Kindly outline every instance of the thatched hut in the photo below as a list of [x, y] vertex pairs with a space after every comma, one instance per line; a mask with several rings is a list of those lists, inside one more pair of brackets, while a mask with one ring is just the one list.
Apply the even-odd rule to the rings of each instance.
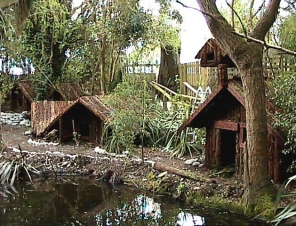
[[34, 90], [33, 85], [31, 81], [22, 80], [14, 83], [13, 87], [10, 91], [9, 96], [9, 110], [14, 112], [29, 111], [31, 110], [31, 104], [36, 96], [36, 94]]
[[105, 121], [107, 120], [111, 110], [108, 106], [106, 106], [99, 96], [84, 96], [75, 101], [41, 101], [33, 102], [31, 111], [32, 119], [32, 130], [35, 135], [39, 137], [42, 137], [52, 130], [56, 130], [60, 142], [73, 141], [75, 132], [79, 136], [79, 140], [93, 143], [102, 144], [102, 131]]
[[85, 94], [79, 84], [71, 83], [58, 83], [60, 84], [56, 84], [55, 87], [52, 92], [49, 99], [50, 99], [54, 101], [74, 101], [81, 97], [82, 96], [86, 95]]

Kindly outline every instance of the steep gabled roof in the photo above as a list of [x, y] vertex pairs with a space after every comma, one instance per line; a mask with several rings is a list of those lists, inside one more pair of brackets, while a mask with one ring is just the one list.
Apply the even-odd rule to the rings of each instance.
[[18, 88], [19, 89], [20, 89], [23, 94], [29, 101], [30, 102], [32, 103], [33, 102], [35, 97], [36, 97], [36, 94], [34, 90], [33, 83], [30, 81], [25, 80], [22, 80], [15, 82], [14, 87], [13, 86], [12, 91]]
[[98, 117], [103, 121], [105, 121], [108, 119], [108, 115], [111, 113], [111, 109], [103, 102], [99, 96], [84, 96], [75, 101], [41, 101], [33, 102], [31, 111], [32, 113], [32, 129], [36, 136], [40, 136], [51, 127], [66, 113], [73, 107], [77, 104], [81, 104], [87, 108], [91, 112]]
[[84, 96], [80, 98], [79, 99], [78, 101], [87, 108], [95, 115], [99, 117], [101, 120], [105, 121], [107, 120], [110, 113], [111, 113], [112, 109], [104, 103], [100, 96], [96, 95], [94, 96]]
[[212, 38], [211, 38], [207, 40], [207, 41], [199, 51], [195, 57], [195, 59], [201, 59], [200, 63], [202, 67], [216, 67], [220, 64], [227, 64], [228, 68], [232, 67], [236, 67], [234, 63], [229, 56], [223, 49], [217, 41], [216, 39]]
[[70, 109], [70, 107], [76, 102], [70, 101], [37, 101], [32, 103], [31, 108], [31, 123], [32, 129], [36, 136], [40, 136], [45, 130], [53, 125], [66, 111]]
[[60, 83], [55, 85], [55, 90], [52, 92], [56, 92], [55, 91], [59, 93], [64, 101], [74, 101], [81, 97], [85, 95], [80, 85], [79, 84], [71, 83]]
[[[245, 103], [244, 99], [242, 95], [242, 87], [234, 83], [235, 84], [230, 84], [226, 87], [219, 86], [195, 111], [179, 128], [178, 131], [179, 133], [187, 127], [201, 128], [206, 126], [209, 120], [207, 116], [212, 112], [215, 112], [215, 105], [222, 104], [219, 102], [226, 103], [229, 98], [233, 98], [239, 102], [243, 107], [245, 107]], [[268, 123], [267, 126], [268, 132], [279, 139], [283, 145], [285, 142], [283, 137]], [[267, 103], [267, 107], [269, 106]]]

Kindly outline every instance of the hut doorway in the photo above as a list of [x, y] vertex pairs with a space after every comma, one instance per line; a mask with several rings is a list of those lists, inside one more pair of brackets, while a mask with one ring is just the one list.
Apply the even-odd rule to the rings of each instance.
[[235, 163], [236, 149], [236, 138], [237, 132], [235, 131], [221, 129], [220, 132], [220, 154], [221, 152], [220, 159], [220, 165], [221, 167], [225, 167]]

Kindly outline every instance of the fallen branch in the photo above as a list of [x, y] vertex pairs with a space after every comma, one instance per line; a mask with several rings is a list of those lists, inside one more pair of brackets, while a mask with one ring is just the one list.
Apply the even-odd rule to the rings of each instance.
[[202, 177], [198, 176], [194, 173], [189, 172], [184, 170], [182, 170], [172, 167], [160, 162], [153, 162], [152, 164], [152, 168], [156, 170], [164, 171], [168, 171], [166, 172], [171, 173], [185, 178], [197, 181], [209, 181], [209, 179], [207, 178]]

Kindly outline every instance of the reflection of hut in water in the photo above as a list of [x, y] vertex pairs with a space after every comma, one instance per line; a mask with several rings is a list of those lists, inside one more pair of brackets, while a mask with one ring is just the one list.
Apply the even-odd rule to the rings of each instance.
[[74, 101], [81, 97], [85, 95], [80, 85], [73, 83], [60, 83], [55, 85], [55, 89], [52, 92], [49, 99], [50, 99], [54, 101]]
[[111, 111], [111, 109], [105, 105], [99, 96], [84, 96], [75, 101], [41, 101], [33, 102], [31, 111], [32, 119], [32, 131], [36, 136], [43, 137], [50, 132], [54, 130], [56, 131], [60, 142], [73, 141], [75, 134], [79, 136], [79, 140], [92, 143], [103, 144], [103, 129], [104, 123], [107, 119]]
[[34, 90], [32, 82], [23, 80], [22, 81], [18, 81], [14, 84], [12, 89], [10, 90], [9, 97], [9, 110], [12, 111], [17, 112], [26, 111], [30, 111], [31, 107], [31, 104], [36, 96], [36, 94]]

